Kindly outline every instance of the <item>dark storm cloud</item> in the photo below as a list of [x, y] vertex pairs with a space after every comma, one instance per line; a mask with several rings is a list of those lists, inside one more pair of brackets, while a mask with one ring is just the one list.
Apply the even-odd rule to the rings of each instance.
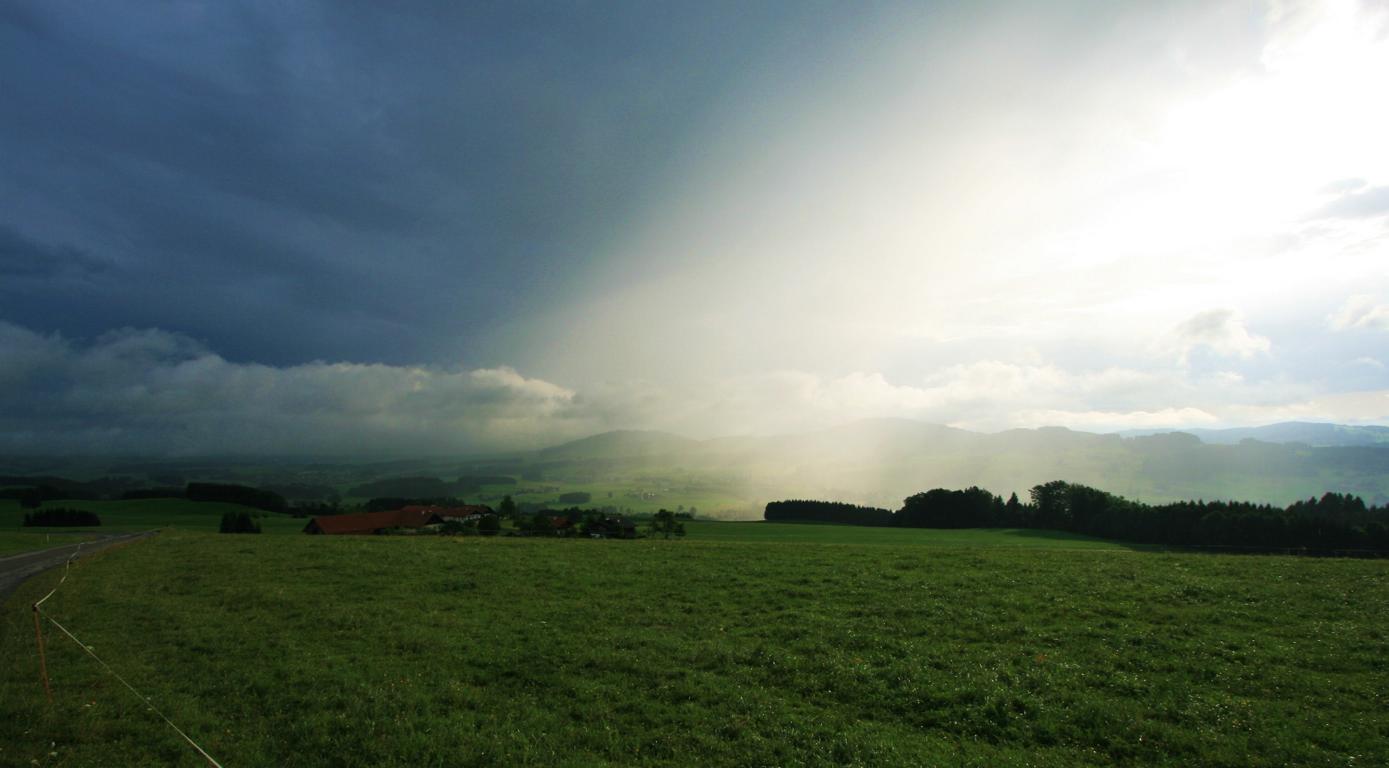
[[[563, 296], [566, 282], [645, 204], [705, 107], [776, 37], [810, 25], [832, 30], [835, 19], [807, 5], [633, 4], [629, 7], [514, 3], [398, 7], [372, 3], [64, 6], [37, 2], [8, 4], [0, 17], [0, 67], [5, 108], [0, 115], [0, 225], [13, 243], [3, 268], [23, 271], [29, 280], [0, 284], [0, 318], [85, 337], [124, 325], [162, 327], [206, 339], [232, 358], [284, 363], [319, 358], [401, 362], [466, 357], [473, 337], [504, 315]], [[66, 279], [76, 255], [109, 271], [100, 285]]]
[[613, 410], [552, 383], [524, 376], [509, 368], [473, 369], [314, 362], [282, 367], [228, 361], [194, 339], [160, 330], [116, 329], [88, 343], [79, 343], [0, 322], [0, 453], [160, 454], [165, 455], [225, 453], [351, 455], [416, 455], [445, 451], [538, 446], [612, 426]]
[[0, 277], [17, 279], [24, 278], [51, 279], [61, 277], [69, 279], [83, 279], [106, 271], [109, 266], [85, 252], [75, 248], [38, 243], [7, 227], [0, 225]]

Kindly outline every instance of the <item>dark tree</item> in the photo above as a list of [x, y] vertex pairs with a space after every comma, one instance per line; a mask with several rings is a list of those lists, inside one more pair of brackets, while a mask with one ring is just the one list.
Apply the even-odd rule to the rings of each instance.
[[[885, 509], [865, 507], [844, 503], [807, 500], [787, 500], [768, 503], [764, 511], [764, 519], [773, 522], [813, 522], [873, 526], [886, 526], [893, 524], [893, 513]], [[692, 507], [690, 514], [694, 512]]]
[[241, 511], [233, 512], [228, 511], [222, 515], [219, 533], [248, 533], [257, 534], [261, 533], [260, 526], [248, 512]]
[[500, 530], [500, 521], [497, 515], [488, 514], [483, 516], [477, 523], [477, 529], [480, 534], [486, 536], [494, 536], [498, 534]]
[[991, 527], [1002, 521], [1004, 507], [1003, 501], [982, 488], [973, 487], [963, 490], [935, 489], [914, 495], [905, 500], [903, 508], [896, 515], [895, 524], [906, 527], [955, 528]]
[[501, 517], [512, 519], [516, 518], [517, 510], [517, 506], [511, 495], [507, 494], [503, 498], [499, 504], [498, 508], [498, 512]]
[[529, 520], [527, 529], [533, 534], [543, 536], [552, 535], [555, 529], [553, 521], [547, 511], [541, 511], [531, 516]]
[[683, 537], [685, 532], [683, 523], [676, 519], [675, 513], [665, 509], [660, 509], [653, 517], [649, 525], [651, 533], [660, 535], [667, 540], [672, 536]]
[[27, 513], [23, 517], [22, 526], [31, 527], [99, 527], [101, 523], [99, 516], [92, 512], [80, 509], [60, 508], [50, 508]]

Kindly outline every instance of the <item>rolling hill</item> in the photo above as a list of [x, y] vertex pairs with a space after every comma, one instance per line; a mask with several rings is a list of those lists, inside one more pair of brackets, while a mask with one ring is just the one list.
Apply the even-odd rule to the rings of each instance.
[[[1389, 503], [1389, 444], [1310, 445], [1304, 442], [1268, 442], [1247, 438], [1204, 441], [1193, 433], [1171, 432], [1141, 435], [1097, 434], [1060, 428], [1019, 429], [989, 434], [906, 420], [870, 420], [803, 434], [735, 437], [693, 440], [664, 433], [616, 432], [602, 434], [536, 452], [531, 460], [545, 462], [548, 476], [562, 478], [567, 470], [593, 474], [657, 472], [675, 468], [712, 477], [735, 478], [748, 498], [820, 498], [894, 507], [907, 495], [926, 488], [978, 485], [1005, 496], [1053, 479], [1067, 479], [1147, 501], [1229, 498], [1282, 504], [1330, 491], [1357, 493], [1373, 503]], [[1327, 433], [1365, 440], [1362, 427]], [[1308, 434], [1307, 430], [1284, 428], [1274, 434]]]

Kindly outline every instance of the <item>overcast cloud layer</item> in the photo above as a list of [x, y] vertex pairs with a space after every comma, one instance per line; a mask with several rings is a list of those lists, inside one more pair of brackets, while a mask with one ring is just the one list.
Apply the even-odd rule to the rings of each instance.
[[18, 2], [0, 8], [0, 451], [207, 452], [407, 454], [538, 446], [613, 428], [664, 428], [696, 436], [808, 429], [870, 416], [903, 416], [981, 429], [1058, 424], [1087, 429], [1245, 425], [1289, 419], [1389, 422], [1389, 99], [1389, 7], [1382, 3], [971, 4], [967, 6], [770, 3], [428, 5], [240, 3], [84, 6]]

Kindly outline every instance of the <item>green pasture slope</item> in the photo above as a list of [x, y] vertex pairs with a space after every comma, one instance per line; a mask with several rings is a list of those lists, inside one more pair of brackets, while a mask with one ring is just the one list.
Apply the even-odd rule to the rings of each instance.
[[13, 500], [0, 500], [0, 531], [30, 532], [88, 530], [95, 532], [113, 532], [146, 530], [158, 528], [175, 528], [183, 530], [217, 532], [224, 512], [247, 512], [256, 515], [264, 533], [300, 532], [308, 520], [276, 513], [271, 513], [239, 505], [220, 502], [200, 502], [181, 499], [143, 499], [108, 501], [62, 500], [46, 502], [44, 506], [51, 508], [74, 508], [95, 512], [100, 518], [103, 525], [93, 528], [21, 528], [24, 510]]
[[[503, 538], [240, 536], [171, 532], [83, 560], [49, 604], [51, 612], [227, 766], [714, 765], [1236, 766], [1389, 764], [1389, 561], [1137, 552], [1120, 548], [955, 546], [714, 540], [699, 525], [687, 540], [592, 541]], [[56, 702], [44, 703], [27, 605], [57, 579], [52, 574], [26, 584], [4, 607], [0, 639], [0, 765], [200, 765], [188, 745], [72, 643], [51, 633], [48, 655]]]

